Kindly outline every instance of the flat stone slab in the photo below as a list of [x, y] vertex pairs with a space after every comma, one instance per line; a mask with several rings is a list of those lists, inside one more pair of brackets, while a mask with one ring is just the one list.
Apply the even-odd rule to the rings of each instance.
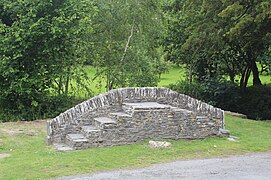
[[89, 140], [87, 139], [86, 138], [83, 134], [69, 134], [68, 133], [67, 138], [75, 142], [84, 142]]
[[180, 107], [175, 107], [171, 106], [171, 110], [175, 112], [181, 112], [186, 113], [190, 113], [190, 114], [194, 112], [191, 111], [186, 109], [178, 108]]
[[70, 151], [74, 150], [74, 149], [67, 145], [62, 143], [55, 143], [54, 145], [57, 150], [60, 151]]
[[82, 129], [83, 131], [88, 132], [99, 131], [101, 131], [96, 128], [97, 127], [92, 126], [83, 126]]
[[116, 124], [116, 120], [115, 122], [113, 119], [106, 117], [98, 117], [93, 119], [96, 121], [97, 121], [102, 124]]
[[116, 113], [111, 113], [108, 115], [113, 116], [126, 117], [132, 117], [132, 116], [124, 112], [114, 112]]
[[149, 146], [152, 148], [167, 148], [171, 147], [171, 143], [170, 142], [166, 142], [165, 140], [165, 142], [161, 141], [149, 141]]
[[127, 106], [131, 106], [132, 108], [136, 110], [145, 109], [168, 109], [172, 107], [170, 105], [160, 104], [156, 102], [143, 102], [139, 103], [122, 103]]
[[12, 155], [10, 154], [0, 154], [0, 160], [2, 158], [9, 157]]

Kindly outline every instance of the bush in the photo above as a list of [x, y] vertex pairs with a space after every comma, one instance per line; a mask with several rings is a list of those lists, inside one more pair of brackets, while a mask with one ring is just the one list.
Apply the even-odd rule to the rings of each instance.
[[237, 85], [222, 79], [214, 78], [212, 79], [207, 79], [202, 82], [194, 82], [191, 84], [185, 81], [181, 81], [176, 83], [169, 86], [172, 89], [200, 100], [212, 105], [229, 111], [241, 113], [247, 115], [250, 119], [262, 120], [271, 119], [271, 86], [256, 86], [248, 87], [245, 92], [242, 93]]
[[248, 118], [259, 120], [263, 120], [267, 119], [271, 120], [271, 87], [267, 86], [251, 86], [253, 87], [248, 87], [242, 96], [240, 103], [242, 105], [239, 110], [239, 111], [248, 116]]
[[225, 80], [216, 78], [212, 78], [214, 79], [206, 79], [202, 82], [194, 82], [190, 84], [186, 81], [180, 81], [176, 83], [178, 84], [172, 84], [171, 83], [170, 88], [184, 94], [186, 94], [190, 96], [203, 101], [214, 106], [228, 108], [226, 109], [233, 108], [237, 108], [232, 104], [236, 104], [240, 98], [237, 94], [238, 89], [237, 85]]
[[60, 96], [45, 96], [37, 102], [38, 101], [32, 102], [30, 106], [23, 106], [25, 105], [17, 106], [15, 103], [11, 109], [10, 104], [5, 104], [9, 106], [5, 106], [4, 102], [1, 103], [0, 110], [0, 122], [18, 121], [19, 120], [23, 121], [25, 120], [29, 121], [30, 120], [49, 118], [54, 117], [79, 103], [83, 99], [78, 99], [74, 97], [70, 96], [62, 95], [58, 95]]

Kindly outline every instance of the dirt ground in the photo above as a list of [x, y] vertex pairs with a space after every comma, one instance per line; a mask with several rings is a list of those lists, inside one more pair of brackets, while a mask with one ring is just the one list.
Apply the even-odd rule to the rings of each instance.
[[[3, 133], [6, 134], [9, 136], [22, 136], [20, 135], [29, 136], [34, 136], [41, 132], [46, 132], [46, 124], [47, 120], [37, 120], [35, 121], [26, 121], [10, 122], [0, 123], [0, 136], [2, 132]], [[0, 159], [3, 158], [11, 156], [11, 154], [1, 153], [0, 154]], [[3, 140], [1, 139], [1, 135], [0, 138], [0, 147]]]
[[[0, 132], [1, 130], [11, 134], [17, 131], [22, 131], [24, 129], [29, 129], [33, 128], [38, 129], [44, 129], [44, 127], [46, 127], [47, 120], [37, 120], [33, 121], [26, 121], [10, 122], [0, 123]], [[15, 127], [17, 128], [14, 128]]]
[[34, 121], [26, 121], [10, 122], [0, 123], [0, 126], [8, 126], [6, 127], [11, 126], [27, 126], [40, 127], [44, 127], [46, 124], [47, 120], [36, 120]]

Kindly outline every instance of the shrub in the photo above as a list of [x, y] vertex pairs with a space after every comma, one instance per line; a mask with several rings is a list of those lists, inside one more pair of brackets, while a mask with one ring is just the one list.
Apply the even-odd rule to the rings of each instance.
[[252, 87], [248, 87], [242, 96], [240, 103], [242, 105], [239, 110], [241, 112], [247, 115], [249, 117], [248, 118], [260, 120], [269, 119], [270, 121], [271, 117], [271, 87], [267, 86], [250, 86]]
[[170, 88], [177, 91], [181, 93], [183, 93], [212, 105], [219, 107], [223, 107], [228, 109], [231, 108], [236, 108], [231, 106], [236, 103], [240, 97], [236, 96], [238, 89], [237, 85], [225, 80], [216, 78], [208, 78], [210, 79], [206, 79], [202, 82], [194, 82], [190, 84], [186, 81], [180, 81], [175, 84], [170, 84]]
[[185, 81], [180, 81], [175, 84], [171, 84], [169, 87], [172, 89], [195, 98], [203, 101], [217, 107], [227, 110], [244, 114], [248, 116], [248, 118], [259, 120], [271, 119], [271, 86], [252, 86], [247, 88], [245, 92], [241, 92], [239, 87], [237, 85], [225, 80], [216, 78], [207, 79], [202, 82], [194, 82], [191, 84]]
[[0, 112], [0, 122], [16, 121], [20, 120], [24, 121], [25, 120], [29, 121], [30, 120], [49, 118], [54, 117], [79, 103], [83, 99], [79, 99], [72, 96], [63, 95], [59, 95], [57, 96], [44, 96], [42, 100], [41, 98], [39, 101], [32, 102], [29, 106], [18, 106], [15, 104], [11, 109], [10, 104], [6, 104], [9, 106], [4, 106], [4, 103], [1, 103]]

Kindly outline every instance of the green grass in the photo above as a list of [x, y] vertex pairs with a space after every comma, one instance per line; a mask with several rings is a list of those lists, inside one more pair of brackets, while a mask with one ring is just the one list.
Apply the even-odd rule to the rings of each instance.
[[44, 141], [46, 128], [44, 122], [41, 126], [34, 122], [28, 123], [0, 124], [0, 153], [8, 153], [13, 155], [0, 160], [0, 179], [44, 179], [63, 176], [87, 173], [98, 171], [117, 169], [127, 169], [147, 166], [154, 163], [166, 162], [174, 160], [197, 158], [204, 158], [242, 154], [246, 153], [267, 151], [271, 150], [271, 122], [253, 121], [230, 116], [226, 116], [226, 128], [231, 130], [231, 134], [240, 138], [240, 142], [230, 142], [223, 138], [213, 138], [201, 140], [185, 141], [187, 140], [172, 141], [172, 147], [168, 149], [152, 149], [147, 146], [147, 141], [137, 144], [102, 148], [98, 148], [69, 152], [57, 152], [51, 147], [45, 146]]
[[185, 78], [185, 70], [183, 68], [173, 65], [172, 65], [169, 70], [169, 72], [161, 75], [161, 77], [160, 81], [158, 85], [158, 87], [166, 87], [170, 84], [173, 84], [177, 82], [177, 81], [184, 80]]
[[91, 80], [92, 81], [90, 85], [89, 86], [89, 87], [93, 92], [95, 95], [102, 93], [106, 91], [106, 87], [105, 89], [106, 83], [104, 82], [106, 82], [105, 78], [101, 77], [97, 77], [97, 78], [95, 77], [96, 71], [94, 67], [92, 66], [87, 66], [85, 67], [85, 71], [86, 71], [88, 76]]
[[[271, 84], [271, 76], [269, 75], [260, 75], [260, 79], [263, 85], [264, 84]], [[247, 86], [252, 86], [253, 84], [253, 75], [250, 75], [250, 78], [249, 78]], [[239, 81], [239, 80], [241, 77], [240, 76], [236, 76], [235, 79], [235, 80]], [[228, 80], [230, 80], [229, 77]]]
[[[166, 87], [170, 84], [173, 84], [180, 80], [184, 80], [185, 78], [185, 69], [177, 66], [175, 65], [171, 65], [169, 71], [169, 72], [162, 74], [161, 77], [159, 84], [158, 82], [158, 87]], [[105, 86], [105, 79], [103, 78], [97, 78], [89, 84], [89, 88], [92, 90], [93, 90], [94, 95], [101, 94], [99, 93], [103, 93], [106, 91]], [[85, 69], [90, 79], [93, 79], [95, 76], [95, 68], [91, 66], [86, 66]], [[260, 78], [263, 84], [271, 84], [271, 76], [265, 75], [260, 75]], [[251, 86], [253, 82], [253, 79], [252, 74], [248, 82], [248, 86]], [[79, 91], [79, 96], [84, 97], [84, 93]], [[241, 77], [236, 76], [236, 80]]]
[[[106, 92], [106, 88], [105, 87], [106, 83], [105, 82], [105, 78], [101, 77], [103, 78], [99, 77], [95, 78], [95, 75], [96, 71], [94, 67], [90, 66], [86, 66], [85, 69], [90, 81], [87, 83], [89, 84], [88, 87], [89, 88], [92, 90], [94, 95], [100, 94]], [[175, 65], [172, 65], [170, 68], [169, 72], [162, 74], [161, 77], [158, 87], [166, 87], [170, 84], [175, 83], [185, 77], [185, 70]], [[88, 97], [84, 89], [75, 88], [75, 93], [76, 97], [83, 99]]]

